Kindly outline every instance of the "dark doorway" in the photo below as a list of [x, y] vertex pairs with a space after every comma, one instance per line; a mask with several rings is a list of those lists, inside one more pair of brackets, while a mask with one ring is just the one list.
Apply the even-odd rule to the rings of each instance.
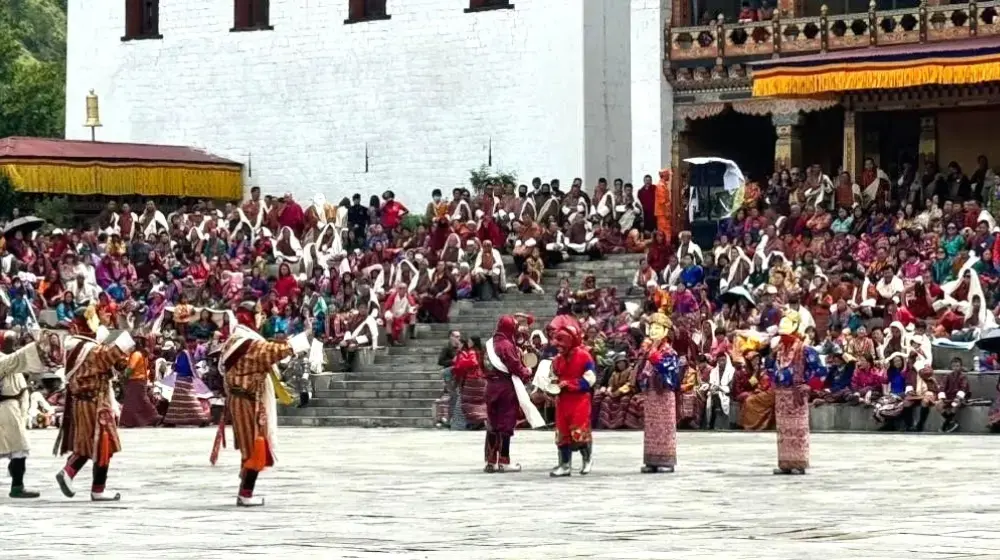
[[914, 160], [919, 150], [920, 126], [920, 113], [913, 111], [889, 111], [878, 113], [862, 113], [863, 154], [878, 154], [879, 164], [890, 176], [897, 176], [904, 162]]
[[747, 180], [765, 184], [773, 172], [774, 164], [775, 132], [770, 116], [757, 116], [741, 114], [727, 108], [722, 114], [711, 118], [692, 121], [689, 126], [688, 139], [688, 157], [714, 156], [732, 160], [739, 166]]
[[[824, 172], [832, 178], [836, 178], [839, 169], [843, 163], [843, 137], [844, 115], [843, 108], [838, 106], [830, 109], [807, 113], [803, 117], [803, 122], [800, 132], [802, 143], [802, 161], [795, 164], [803, 168], [818, 163]], [[852, 176], [855, 171], [851, 170]]]

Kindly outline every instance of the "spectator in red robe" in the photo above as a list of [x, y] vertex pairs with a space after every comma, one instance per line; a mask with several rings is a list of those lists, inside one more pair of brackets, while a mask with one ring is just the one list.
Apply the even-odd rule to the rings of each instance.
[[498, 224], [494, 220], [491, 215], [485, 215], [482, 219], [482, 221], [477, 233], [479, 240], [483, 242], [490, 241], [494, 247], [503, 247], [505, 243], [506, 239]]
[[286, 194], [284, 198], [284, 204], [278, 216], [278, 222], [281, 227], [289, 227], [295, 234], [297, 238], [302, 239], [305, 225], [305, 213], [299, 204], [294, 201], [291, 194]]
[[395, 200], [393, 191], [386, 191], [383, 195], [384, 202], [381, 208], [381, 222], [384, 230], [391, 235], [392, 231], [401, 223], [403, 218], [409, 213], [408, 209], [402, 204]]
[[637, 192], [638, 199], [642, 208], [643, 216], [643, 232], [648, 233], [656, 230], [656, 219], [654, 210], [655, 204], [656, 186], [653, 184], [651, 175], [645, 175], [643, 179], [643, 184]]
[[274, 286], [274, 290], [277, 296], [292, 299], [299, 290], [297, 279], [291, 273], [290, 267], [286, 262], [280, 265], [278, 273], [278, 279]]

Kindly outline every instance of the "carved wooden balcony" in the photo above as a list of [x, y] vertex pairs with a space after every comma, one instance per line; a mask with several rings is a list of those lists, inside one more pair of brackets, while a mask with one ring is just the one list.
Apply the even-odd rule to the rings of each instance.
[[664, 60], [664, 71], [677, 89], [690, 90], [740, 87], [750, 85], [746, 64], [758, 60], [871, 47], [937, 42], [1000, 35], [1000, 0], [928, 7], [924, 0], [917, 8], [878, 11], [873, 0], [867, 12], [831, 15], [824, 5], [819, 16], [794, 18], [779, 18], [777, 12], [774, 20], [746, 23], [727, 23], [720, 20], [712, 25], [674, 27], [665, 29], [667, 50]]

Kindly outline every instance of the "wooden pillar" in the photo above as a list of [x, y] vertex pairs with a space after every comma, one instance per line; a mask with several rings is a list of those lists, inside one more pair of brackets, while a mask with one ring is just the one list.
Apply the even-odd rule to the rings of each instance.
[[919, 165], [921, 169], [928, 162], [937, 163], [937, 140], [936, 115], [930, 114], [920, 116], [919, 155]]
[[671, 0], [671, 25], [675, 27], [682, 26], [689, 26], [697, 22], [693, 19], [701, 14], [696, 14], [692, 17], [691, 10], [691, 0]]
[[778, 114], [772, 115], [772, 122], [775, 128], [776, 137], [775, 146], [775, 170], [788, 169], [802, 164], [801, 121], [801, 113], [796, 112], [792, 114]]
[[842, 170], [850, 174], [852, 178], [856, 180], [858, 173], [858, 154], [857, 131], [856, 116], [854, 111], [846, 108], [844, 113], [843, 142]]
[[674, 234], [687, 228], [687, 217], [684, 212], [684, 206], [683, 193], [687, 180], [685, 176], [688, 166], [683, 160], [689, 156], [689, 138], [688, 119], [674, 119], [672, 135], [671, 154], [672, 186], [671, 201], [674, 230]]

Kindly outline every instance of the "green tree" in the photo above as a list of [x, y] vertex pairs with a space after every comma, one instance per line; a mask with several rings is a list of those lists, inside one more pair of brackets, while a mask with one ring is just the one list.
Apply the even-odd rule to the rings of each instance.
[[65, 75], [65, 11], [60, 2], [52, 0], [1, 0], [0, 5], [0, 137], [17, 135], [26, 136], [61, 137], [64, 131]]
[[10, 217], [14, 208], [19, 206], [23, 203], [22, 198], [14, 189], [8, 178], [4, 173], [0, 172], [0, 219], [5, 219]]
[[33, 215], [43, 219], [53, 227], [68, 227], [71, 223], [71, 219], [73, 215], [72, 206], [68, 198], [64, 196], [55, 196], [42, 199], [35, 202]]

